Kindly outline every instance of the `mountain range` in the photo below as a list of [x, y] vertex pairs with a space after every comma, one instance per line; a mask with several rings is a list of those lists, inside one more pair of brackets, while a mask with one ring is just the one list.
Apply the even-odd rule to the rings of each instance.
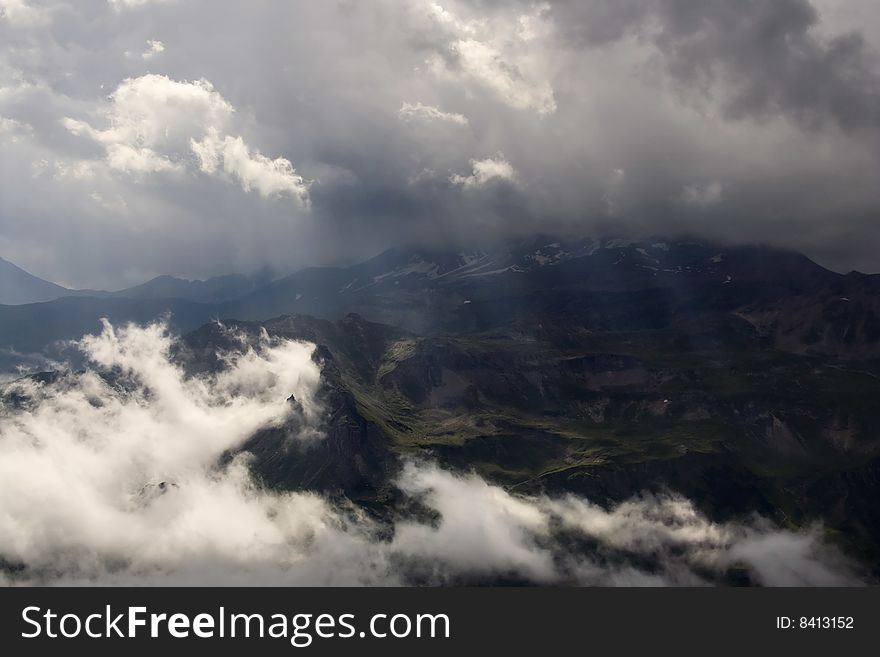
[[0, 257], [0, 304], [23, 304], [50, 301], [71, 294], [72, 291], [61, 286], [39, 278], [33, 275], [4, 259]]
[[467, 251], [396, 247], [353, 267], [312, 267], [276, 280], [267, 270], [251, 276], [230, 275], [197, 282], [166, 276], [118, 292], [74, 291], [37, 278], [7, 262], [0, 262], [0, 289], [7, 304], [0, 306], [0, 366], [3, 370], [43, 355], [55, 357], [65, 341], [100, 329], [99, 319], [143, 322], [165, 314], [177, 330], [185, 332], [215, 318], [260, 320], [294, 313], [336, 320], [350, 313], [422, 334], [481, 332], [499, 329], [529, 334], [553, 332], [559, 326], [575, 325], [580, 330], [647, 330], [678, 326], [697, 335], [710, 325], [725, 324], [731, 332], [753, 334], [785, 351], [877, 358], [880, 354], [880, 276], [852, 273], [844, 275], [825, 269], [800, 254], [756, 246], [733, 247], [691, 240], [563, 239], [539, 236], [490, 250]]
[[[448, 467], [474, 470], [490, 480], [522, 492], [576, 492], [598, 502], [617, 503], [642, 490], [681, 491], [714, 520], [759, 513], [786, 527], [804, 527], [819, 520], [830, 538], [868, 565], [880, 562], [880, 408], [880, 276], [828, 271], [801, 254], [756, 246], [728, 246], [692, 240], [631, 241], [537, 237], [490, 250], [392, 249], [356, 266], [310, 268], [282, 278], [229, 276], [198, 283], [165, 277], [119, 293], [74, 294], [38, 303], [0, 306], [0, 364], [6, 369], [52, 370], [52, 359], [70, 356], [64, 342], [100, 330], [100, 320], [146, 322], [165, 315], [183, 338], [174, 357], [192, 373], [218, 367], [216, 351], [237, 348], [214, 318], [257, 341], [260, 333], [315, 342], [321, 364], [327, 440], [307, 449], [289, 445], [285, 428], [260, 432], [245, 445], [256, 473], [268, 487], [340, 494], [381, 515], [395, 497], [390, 482], [401, 456], [427, 453]], [[3, 290], [20, 283], [28, 294], [57, 294], [59, 289], [3, 262]]]
[[189, 280], [166, 275], [156, 277], [142, 284], [112, 292], [100, 290], [82, 289], [70, 289], [35, 276], [0, 257], [0, 305], [21, 305], [51, 301], [66, 297], [119, 298], [142, 299], [177, 298], [204, 303], [214, 303], [243, 297], [270, 282], [274, 276], [269, 268], [251, 275], [233, 274], [214, 277], [206, 280]]

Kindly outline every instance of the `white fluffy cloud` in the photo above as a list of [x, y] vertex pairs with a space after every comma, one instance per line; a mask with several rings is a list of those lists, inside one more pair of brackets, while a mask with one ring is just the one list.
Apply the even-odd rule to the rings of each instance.
[[123, 172], [136, 173], [179, 170], [184, 167], [185, 151], [192, 134], [202, 134], [205, 126], [227, 126], [234, 109], [207, 81], [179, 82], [162, 75], [149, 74], [137, 78], [124, 80], [109, 97], [109, 106], [102, 112], [108, 125], [105, 129], [95, 128], [87, 122], [67, 117], [63, 124], [74, 134], [87, 136], [105, 146], [108, 165]]
[[[698, 512], [690, 501], [680, 496], [646, 496], [627, 501], [608, 511], [581, 498], [570, 495], [562, 499], [542, 501], [543, 507], [566, 527], [593, 538], [605, 547], [631, 554], [651, 555], [666, 567], [666, 577], [680, 577], [679, 583], [700, 583], [700, 578], [693, 572], [702, 569], [712, 572], [720, 572], [735, 566], [745, 566], [758, 583], [765, 586], [833, 586], [857, 581], [846, 568], [839, 554], [821, 544], [818, 530], [801, 533], [778, 531], [758, 517], [752, 524], [710, 522]], [[628, 576], [637, 581], [645, 576], [630, 572]]]
[[536, 501], [514, 496], [476, 476], [458, 477], [435, 466], [408, 463], [399, 481], [400, 488], [409, 495], [421, 498], [423, 502], [440, 513], [442, 520], [437, 527], [411, 522], [398, 523], [393, 548], [400, 553], [419, 556], [444, 565], [449, 574], [477, 575], [515, 573], [535, 582], [551, 582], [559, 580], [560, 574], [554, 564], [552, 551], [538, 547], [538, 538], [549, 533], [549, 517]]
[[[84, 338], [80, 346], [94, 364], [86, 373], [70, 373], [54, 387], [25, 382], [14, 383], [16, 391], [30, 399], [25, 410], [4, 417], [0, 423], [0, 485], [3, 502], [0, 523], [0, 556], [28, 564], [36, 577], [45, 568], [69, 567], [71, 578], [108, 574], [113, 560], [122, 559], [132, 571], [158, 569], [202, 555], [237, 554], [245, 560], [249, 546], [264, 526], [277, 530], [269, 519], [259, 520], [266, 507], [251, 508], [257, 495], [242, 463], [215, 472], [218, 459], [227, 450], [236, 448], [259, 428], [282, 423], [294, 410], [286, 400], [293, 393], [301, 403], [306, 427], [311, 426], [320, 411], [314, 397], [319, 378], [318, 366], [311, 359], [313, 344], [264, 340], [260, 346], [225, 356], [227, 368], [215, 376], [188, 377], [168, 359], [172, 342], [162, 325], [116, 329], [107, 324], [101, 334]], [[113, 372], [113, 380], [104, 380], [98, 372]], [[316, 437], [306, 428], [303, 439]]]
[[517, 173], [511, 164], [505, 158], [501, 153], [495, 157], [480, 160], [476, 159], [469, 160], [472, 168], [472, 174], [465, 176], [456, 173], [450, 177], [450, 182], [455, 185], [459, 185], [465, 188], [479, 188], [498, 181], [513, 183], [517, 182]]
[[207, 80], [177, 81], [163, 75], [147, 74], [142, 77], [125, 79], [109, 97], [109, 106], [102, 112], [108, 127], [100, 129], [84, 121], [67, 117], [63, 123], [72, 134], [88, 136], [105, 147], [107, 164], [114, 170], [135, 174], [184, 171], [196, 155], [201, 171], [210, 174], [224, 173], [236, 177], [245, 191], [257, 190], [264, 197], [286, 194], [303, 206], [308, 205], [308, 182], [296, 173], [291, 163], [285, 158], [270, 159], [249, 148], [241, 137], [227, 134], [232, 127], [234, 108]]
[[[711, 523], [681, 496], [638, 497], [608, 510], [572, 495], [561, 498], [515, 496], [475, 475], [457, 476], [434, 465], [408, 463], [398, 482], [401, 489], [439, 512], [442, 518], [437, 527], [400, 521], [391, 547], [397, 553], [427, 559], [436, 570], [450, 577], [461, 576], [514, 575], [536, 583], [571, 583], [595, 585], [705, 585], [704, 573], [722, 573], [732, 567], [745, 567], [757, 583], [768, 586], [814, 585], [829, 586], [858, 582], [838, 552], [821, 544], [818, 532], [795, 533], [777, 530], [759, 518], [752, 523]], [[560, 529], [597, 545], [594, 553], [561, 547], [554, 534]], [[634, 561], [654, 564], [647, 570], [633, 566]]]
[[296, 172], [289, 160], [282, 158], [271, 159], [257, 152], [252, 152], [240, 137], [222, 136], [212, 126], [201, 141], [191, 140], [191, 148], [198, 158], [201, 170], [209, 174], [216, 174], [219, 170], [238, 179], [244, 191], [256, 190], [265, 197], [281, 194], [286, 194], [295, 199], [305, 208], [309, 205], [309, 182]]
[[[317, 430], [322, 411], [315, 399], [321, 373], [311, 357], [313, 345], [262, 338], [258, 344], [220, 355], [226, 369], [213, 375], [187, 376], [170, 358], [173, 342], [161, 325], [115, 329], [107, 323], [102, 332], [79, 342], [92, 364], [85, 372], [67, 372], [51, 385], [23, 379], [0, 388], [4, 403], [0, 421], [0, 561], [22, 567], [0, 576], [14, 583], [195, 584], [292, 584], [309, 585], [477, 582], [502, 576], [540, 584], [705, 584], [732, 566], [745, 567], [758, 582], [769, 585], [832, 585], [858, 583], [847, 563], [814, 534], [779, 531], [765, 522], [712, 524], [687, 501], [678, 497], [641, 497], [607, 510], [575, 496], [560, 498], [517, 496], [474, 475], [457, 475], [428, 463], [406, 462], [396, 482], [402, 492], [437, 513], [436, 523], [400, 516], [384, 527], [354, 507], [311, 494], [268, 491], [254, 483], [244, 454], [221, 466], [221, 456], [240, 447], [258, 428], [269, 426], [300, 426], [290, 439], [322, 440]], [[560, 531], [596, 547], [579, 549], [570, 541], [557, 540]], [[303, 404], [300, 411], [285, 401], [291, 393]], [[303, 413], [299, 423], [282, 424], [293, 413]]]
[[445, 112], [434, 106], [425, 105], [420, 102], [415, 103], [415, 104], [404, 102], [398, 112], [398, 116], [403, 120], [408, 121], [415, 120], [447, 122], [459, 125], [468, 125], [469, 121], [464, 115], [457, 113]]

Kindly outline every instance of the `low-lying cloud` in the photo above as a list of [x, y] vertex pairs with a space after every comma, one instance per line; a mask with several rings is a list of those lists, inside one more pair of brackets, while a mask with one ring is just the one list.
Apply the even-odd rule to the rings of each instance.
[[224, 367], [217, 373], [189, 375], [173, 361], [173, 340], [163, 325], [115, 328], [106, 323], [100, 335], [86, 337], [78, 344], [91, 363], [84, 372], [61, 372], [52, 383], [25, 379], [3, 387], [0, 421], [0, 575], [7, 584], [298, 584], [302, 585], [445, 584], [504, 581], [538, 584], [619, 585], [707, 584], [722, 581], [730, 569], [743, 569], [753, 583], [768, 585], [833, 585], [858, 583], [852, 567], [814, 531], [783, 531], [758, 518], [744, 523], [712, 523], [679, 496], [641, 496], [607, 510], [573, 495], [562, 497], [516, 495], [473, 474], [457, 474], [425, 461], [406, 461], [394, 483], [420, 512], [393, 512], [384, 521], [369, 517], [355, 505], [309, 493], [266, 490], [251, 475], [248, 455], [238, 450], [259, 428], [287, 427], [291, 440], [321, 441], [320, 366], [313, 358], [313, 345], [263, 336], [256, 345], [242, 339], [239, 348], [219, 355]]

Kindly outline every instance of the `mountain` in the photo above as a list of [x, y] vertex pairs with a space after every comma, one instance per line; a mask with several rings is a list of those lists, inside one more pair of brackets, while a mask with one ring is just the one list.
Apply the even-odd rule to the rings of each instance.
[[252, 275], [244, 275], [238, 274], [213, 277], [206, 280], [188, 280], [170, 276], [160, 276], [140, 285], [105, 294], [115, 298], [148, 299], [181, 299], [201, 303], [213, 303], [238, 299], [251, 293], [271, 282], [273, 275], [271, 270], [266, 269]]
[[3, 258], [0, 258], [0, 304], [23, 304], [49, 301], [69, 294], [69, 290], [54, 283], [36, 277]]
[[18, 366], [40, 369], [46, 367], [46, 361], [75, 355], [64, 342], [100, 332], [102, 317], [118, 324], [129, 322], [146, 323], [164, 316], [170, 317], [172, 329], [181, 332], [190, 331], [214, 317], [209, 306], [178, 299], [116, 299], [85, 297], [64, 297], [49, 302], [30, 304], [0, 306], [0, 371], [17, 371]]
[[756, 327], [761, 333], [771, 337], [775, 346], [782, 350], [806, 353], [822, 353], [853, 357], [880, 359], [880, 277], [852, 272], [814, 289], [771, 303], [748, 304], [737, 313]]
[[806, 527], [820, 520], [831, 538], [869, 564], [880, 563], [880, 511], [874, 501], [880, 492], [879, 377], [862, 363], [841, 361], [832, 356], [789, 354], [775, 349], [744, 322], [701, 326], [699, 336], [692, 325], [630, 331], [585, 331], [568, 324], [537, 338], [516, 333], [420, 335], [351, 315], [335, 321], [291, 315], [261, 322], [210, 323], [185, 336], [176, 357], [191, 373], [221, 368], [217, 350], [241, 349], [240, 334], [256, 345], [262, 334], [317, 343], [322, 376], [326, 440], [317, 445], [293, 446], [284, 427], [259, 432], [242, 448], [253, 455], [252, 467], [263, 483], [271, 488], [341, 493], [380, 514], [394, 503], [393, 480], [400, 457], [424, 454], [455, 470], [471, 470], [510, 489], [532, 494], [575, 492], [601, 504], [621, 503], [639, 491], [678, 491], [696, 502], [703, 512], [720, 522], [757, 512], [785, 527]]
[[296, 314], [336, 320], [352, 313], [422, 335], [503, 333], [541, 340], [554, 333], [605, 331], [680, 330], [691, 341], [719, 340], [717, 327], [726, 327], [725, 339], [761, 339], [784, 351], [835, 355], [848, 358], [880, 357], [878, 322], [878, 275], [835, 274], [797, 253], [759, 246], [727, 246], [704, 241], [656, 238], [639, 241], [588, 238], [572, 240], [541, 236], [480, 250], [394, 248], [352, 267], [312, 267], [274, 281], [267, 272], [253, 276], [225, 276], [197, 282], [162, 276], [143, 285], [113, 293], [66, 292], [72, 295], [87, 295], [22, 306], [0, 306], [0, 369], [10, 369], [20, 354], [30, 354], [97, 329], [101, 315], [120, 321], [142, 321], [171, 311], [175, 327], [185, 331], [215, 318], [257, 320]]
[[214, 303], [243, 298], [273, 281], [274, 274], [268, 267], [251, 275], [236, 274], [213, 277], [206, 280], [190, 280], [164, 275], [138, 285], [112, 292], [88, 289], [70, 289], [36, 277], [10, 262], [0, 257], [0, 305], [17, 305], [46, 302], [65, 297], [121, 298], [136, 299], [180, 299], [201, 303]]
[[[223, 367], [216, 351], [242, 348], [238, 333], [255, 343], [264, 335], [313, 341], [321, 372], [325, 440], [310, 446], [291, 445], [285, 427], [258, 432], [245, 446], [260, 482], [274, 489], [316, 490], [352, 500], [379, 517], [396, 503], [392, 481], [402, 456], [426, 455], [453, 469], [471, 470], [510, 489], [533, 494], [575, 492], [601, 504], [620, 503], [639, 491], [679, 491], [718, 522], [758, 512], [783, 527], [798, 528], [821, 520], [826, 535], [880, 574], [880, 433], [880, 276], [833, 273], [797, 253], [756, 246], [727, 246], [693, 240], [567, 240], [539, 237], [488, 250], [393, 249], [353, 267], [310, 268], [265, 284], [237, 299], [205, 303], [181, 299], [67, 297], [45, 303], [0, 307], [0, 347], [9, 347], [0, 360], [8, 368], [35, 351], [58, 357], [65, 340], [99, 329], [99, 318], [143, 322], [169, 312], [174, 329], [184, 334], [173, 355], [191, 374]], [[179, 288], [173, 279], [155, 286], [152, 293]]]
[[432, 252], [422, 249], [393, 249], [351, 268], [310, 268], [281, 279], [237, 301], [222, 306], [220, 316], [255, 320], [292, 312], [336, 319], [350, 312], [420, 333], [469, 330], [484, 331], [519, 323], [548, 325], [555, 321], [576, 322], [588, 327], [616, 327], [620, 329], [667, 325], [695, 314], [735, 313], [738, 308], [777, 302], [839, 283], [844, 277], [817, 265], [801, 254], [762, 247], [728, 247], [704, 242], [655, 239], [642, 242], [615, 240], [537, 238], [513, 243], [491, 251]]

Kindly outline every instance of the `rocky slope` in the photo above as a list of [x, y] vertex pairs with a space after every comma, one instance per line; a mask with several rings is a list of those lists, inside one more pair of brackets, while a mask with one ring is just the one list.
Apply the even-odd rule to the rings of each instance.
[[760, 513], [787, 527], [822, 522], [847, 549], [874, 564], [880, 554], [880, 513], [870, 501], [878, 493], [880, 454], [880, 378], [848, 362], [824, 355], [787, 354], [775, 348], [745, 324], [693, 326], [620, 332], [587, 332], [571, 326], [526, 334], [521, 331], [422, 336], [350, 315], [337, 323], [298, 315], [256, 323], [234, 322], [221, 329], [214, 323], [188, 335], [179, 356], [193, 370], [216, 367], [212, 359], [217, 348], [227, 349], [229, 327], [256, 337], [263, 328], [272, 336], [308, 340], [320, 345], [315, 357], [322, 365], [327, 440], [311, 446], [293, 445], [282, 430], [262, 432], [244, 447], [255, 455], [254, 468], [271, 487], [318, 490], [351, 498], [380, 511], [395, 494], [389, 483], [403, 455], [429, 456], [455, 469], [473, 470], [512, 489], [525, 492], [579, 492], [600, 503], [616, 503], [644, 490], [676, 490], [695, 500], [702, 510], [718, 520]]
[[[671, 489], [684, 493], [713, 518], [726, 519], [758, 512], [787, 527], [823, 522], [829, 535], [870, 564], [880, 564], [880, 512], [874, 503], [880, 483], [880, 341], [878, 276], [831, 273], [800, 255], [756, 247], [726, 248], [694, 242], [537, 241], [489, 253], [390, 252], [354, 268], [309, 270], [272, 283], [236, 302], [215, 304], [117, 299], [64, 299], [46, 304], [0, 308], [0, 342], [27, 350], [96, 329], [99, 316], [146, 321], [170, 308], [176, 329], [189, 332], [174, 356], [193, 373], [222, 367], [216, 352], [237, 347], [228, 330], [310, 341], [319, 345], [314, 358], [322, 365], [323, 440], [305, 446], [288, 440], [290, 427], [258, 433], [245, 446], [262, 481], [272, 488], [314, 490], [351, 499], [381, 515], [395, 499], [391, 481], [403, 455], [425, 455], [453, 468], [473, 471], [517, 491], [576, 491], [600, 503], [619, 501], [643, 490]], [[222, 328], [211, 317], [236, 317]], [[290, 313], [305, 309], [320, 317]]]

